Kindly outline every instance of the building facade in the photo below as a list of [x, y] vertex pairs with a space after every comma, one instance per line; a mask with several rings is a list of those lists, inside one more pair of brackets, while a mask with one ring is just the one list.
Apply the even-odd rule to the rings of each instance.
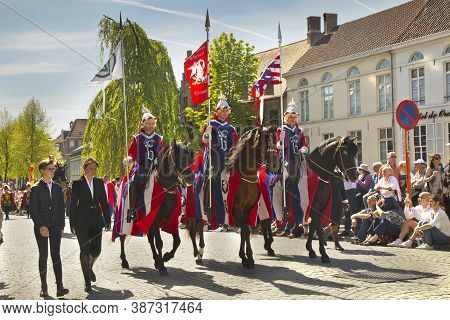
[[[287, 101], [294, 99], [301, 114], [301, 126], [312, 147], [333, 136], [354, 136], [359, 147], [358, 163], [386, 162], [386, 152], [396, 151], [400, 157], [405, 157], [402, 146], [403, 134], [395, 120], [395, 108], [404, 99], [416, 100], [423, 119], [419, 123], [418, 127], [411, 131], [409, 140], [412, 159], [423, 158], [436, 151], [445, 157], [449, 156], [444, 146], [450, 139], [449, 75], [450, 13], [445, 1], [431, 0], [415, 0], [393, 8], [356, 20], [341, 25], [337, 25], [337, 15], [325, 13], [322, 32], [321, 17], [308, 17], [308, 40], [311, 44], [310, 48], [285, 75], [287, 82]], [[439, 21], [434, 24], [429, 21]]]

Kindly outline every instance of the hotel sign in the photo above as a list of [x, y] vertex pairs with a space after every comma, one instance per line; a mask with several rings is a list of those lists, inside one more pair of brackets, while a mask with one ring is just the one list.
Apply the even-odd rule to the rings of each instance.
[[443, 108], [439, 111], [434, 111], [434, 110], [430, 112], [428, 111], [424, 112], [420, 112], [419, 115], [420, 120], [432, 119], [446, 117], [450, 117], [450, 112]]

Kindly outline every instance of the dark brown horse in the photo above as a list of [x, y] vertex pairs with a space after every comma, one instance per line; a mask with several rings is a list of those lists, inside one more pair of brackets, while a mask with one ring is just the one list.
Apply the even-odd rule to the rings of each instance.
[[[159, 152], [157, 165], [154, 173], [158, 184], [163, 188], [164, 194], [161, 205], [157, 213], [154, 221], [147, 233], [147, 237], [151, 247], [156, 268], [162, 276], [167, 275], [167, 270], [164, 264], [174, 257], [175, 253], [181, 242], [180, 237], [178, 233], [173, 233], [173, 247], [171, 251], [167, 252], [163, 255], [163, 243], [160, 232], [160, 225], [162, 221], [169, 221], [174, 211], [176, 203], [176, 189], [182, 184], [191, 185], [194, 180], [194, 176], [189, 166], [193, 159], [193, 155], [185, 144], [174, 141], [167, 145]], [[121, 253], [122, 267], [127, 268], [129, 267], [124, 248], [125, 236], [121, 234], [120, 238], [121, 244]], [[144, 199], [145, 203], [151, 202], [151, 199]]]
[[309, 227], [308, 239], [306, 245], [310, 258], [317, 258], [317, 255], [312, 248], [312, 238], [316, 232], [319, 239], [319, 250], [321, 254], [321, 258], [322, 262], [327, 263], [331, 262], [327, 254], [324, 246], [325, 242], [323, 228], [320, 221], [320, 216], [322, 215], [329, 199], [330, 193], [330, 189], [329, 185], [332, 178], [338, 178], [334, 172], [337, 166], [345, 178], [349, 181], [355, 182], [358, 177], [358, 173], [356, 160], [358, 149], [352, 138], [348, 137], [342, 138], [338, 136], [327, 140], [323, 142], [306, 157], [310, 169], [316, 173], [319, 177], [318, 191], [314, 199], [310, 199], [312, 202], [310, 214], [311, 220]]
[[[260, 196], [260, 191], [258, 185], [258, 169], [263, 165], [267, 165], [267, 169], [272, 172], [278, 171], [280, 164], [276, 150], [276, 128], [255, 128], [245, 133], [234, 147], [230, 151], [226, 162], [227, 170], [237, 170], [241, 178], [236, 194], [232, 208], [232, 213], [235, 223], [240, 229], [241, 241], [239, 255], [242, 261], [243, 266], [247, 268], [254, 268], [253, 252], [251, 247], [250, 238], [250, 229], [248, 223], [251, 210], [258, 203]], [[271, 246], [273, 239], [271, 235], [270, 223], [270, 219], [266, 219], [261, 222], [265, 244], [264, 247], [270, 256], [275, 254]]]

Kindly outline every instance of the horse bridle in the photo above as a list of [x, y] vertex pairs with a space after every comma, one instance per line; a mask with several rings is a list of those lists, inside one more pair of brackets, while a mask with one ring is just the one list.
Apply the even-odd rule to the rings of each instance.
[[[357, 167], [355, 166], [346, 168], [342, 155], [341, 148], [346, 148], [346, 146], [342, 146], [342, 140], [340, 140], [337, 148], [334, 155], [335, 159], [338, 152], [339, 154], [339, 159], [343, 169], [344, 176], [348, 182], [350, 179], [347, 172], [348, 170], [357, 169]], [[324, 168], [318, 164], [310, 158], [308, 159], [316, 166], [322, 170], [326, 172], [332, 176], [338, 179], [341, 179], [342, 177], [335, 174], [336, 173], [331, 172], [325, 168]]]
[[[170, 171], [175, 172], [176, 175], [181, 182], [184, 182], [184, 176], [186, 171], [191, 169], [189, 168], [191, 167], [187, 167], [182, 170], [178, 169], [175, 163], [174, 154], [172, 146], [170, 146], [165, 153], [164, 156], [166, 156], [169, 162], [169, 167]], [[161, 186], [164, 190], [165, 192], [173, 194], [175, 193], [175, 190], [169, 190], [166, 188]], [[166, 180], [157, 173], [158, 178], [163, 181], [165, 180], [167, 183], [167, 180]]]

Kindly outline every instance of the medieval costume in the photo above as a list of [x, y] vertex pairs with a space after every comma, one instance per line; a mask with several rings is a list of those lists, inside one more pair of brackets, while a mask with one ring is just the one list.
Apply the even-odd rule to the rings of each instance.
[[3, 190], [1, 197], [1, 203], [2, 209], [5, 215], [5, 220], [9, 220], [9, 213], [12, 211], [17, 209], [15, 201], [14, 193], [10, 191], [10, 187], [8, 185], [4, 185]]

